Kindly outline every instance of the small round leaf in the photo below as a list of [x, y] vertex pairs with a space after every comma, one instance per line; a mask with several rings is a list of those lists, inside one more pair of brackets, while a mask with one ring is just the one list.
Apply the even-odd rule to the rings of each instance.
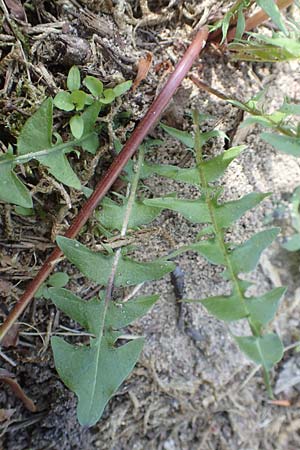
[[132, 85], [132, 81], [130, 80], [125, 82], [124, 82], [114, 87], [113, 90], [116, 97], [123, 95], [126, 92], [130, 89]]
[[72, 66], [68, 74], [67, 81], [67, 86], [70, 91], [73, 91], [79, 89], [80, 87], [81, 82], [80, 77], [80, 72], [77, 66]]
[[74, 115], [70, 120], [70, 125], [71, 131], [73, 135], [76, 139], [80, 139], [82, 136], [84, 129], [84, 122], [81, 115]]
[[75, 107], [71, 99], [71, 95], [70, 93], [65, 91], [61, 91], [54, 97], [53, 102], [56, 107], [64, 111], [72, 111]]
[[88, 96], [84, 91], [80, 90], [74, 90], [70, 95], [71, 100], [76, 106], [76, 111], [81, 110], [84, 108], [86, 100], [86, 96], [87, 98]]
[[65, 273], [61, 272], [57, 272], [50, 276], [47, 282], [48, 285], [59, 288], [63, 287], [67, 284], [69, 280], [69, 276]]
[[116, 97], [116, 93], [115, 95], [114, 89], [107, 89], [103, 91], [104, 98], [101, 98], [99, 101], [104, 104], [108, 104], [112, 103], [115, 99]]
[[94, 97], [100, 97], [103, 91], [103, 83], [99, 80], [96, 78], [92, 76], [87, 76], [83, 81], [84, 86], [87, 88]]

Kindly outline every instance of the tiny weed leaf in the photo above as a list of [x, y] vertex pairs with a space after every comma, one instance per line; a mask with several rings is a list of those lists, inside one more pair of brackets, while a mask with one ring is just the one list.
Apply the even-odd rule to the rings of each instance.
[[83, 119], [81, 115], [74, 115], [70, 120], [70, 125], [71, 131], [73, 135], [76, 139], [80, 139], [82, 137], [84, 130], [84, 123]]
[[90, 152], [94, 154], [98, 147], [99, 143], [98, 134], [94, 131], [94, 127], [101, 109], [101, 102], [96, 101], [83, 112], [81, 116], [84, 126], [83, 132], [83, 136], [88, 136], [82, 139], [82, 143], [81, 144], [83, 149]]
[[47, 284], [53, 287], [61, 288], [65, 286], [69, 281], [69, 277], [66, 273], [62, 272], [56, 272], [49, 277], [47, 281]]
[[296, 251], [300, 250], [300, 234], [294, 234], [294, 235], [287, 239], [287, 241], [282, 244], [282, 247], [289, 251]]
[[104, 104], [108, 104], [112, 103], [115, 99], [116, 97], [115, 93], [113, 89], [105, 89], [103, 92], [104, 98], [102, 97], [99, 101]]
[[76, 110], [79, 111], [83, 109], [86, 103], [88, 96], [84, 91], [77, 89], [79, 90], [74, 90], [70, 95], [70, 99], [75, 106], [76, 106]]
[[65, 384], [78, 395], [78, 418], [81, 425], [92, 426], [100, 418], [108, 401], [132, 370], [142, 350], [144, 339], [140, 338], [132, 340], [121, 346], [114, 345], [121, 334], [120, 329], [145, 314], [157, 300], [158, 296], [140, 297], [121, 304], [110, 303], [106, 305], [105, 300], [94, 298], [88, 302], [84, 301], [65, 289], [50, 288], [49, 292], [54, 303], [72, 318], [77, 321], [88, 331], [94, 334], [88, 346], [77, 346], [69, 344], [60, 338], [54, 337], [51, 341], [57, 370]]
[[[75, 147], [81, 146], [85, 150], [95, 154], [99, 144], [98, 136], [94, 129], [101, 107], [101, 102], [95, 101], [80, 115], [73, 116], [70, 121], [71, 130], [75, 139], [64, 142], [58, 133], [53, 133], [53, 104], [65, 110], [70, 110], [73, 103], [83, 107], [83, 99], [85, 104], [90, 102], [91, 97], [75, 88], [72, 93], [64, 92], [58, 93], [54, 100], [50, 98], [46, 99], [37, 110], [25, 123], [19, 135], [17, 142], [17, 153], [16, 157], [11, 150], [4, 155], [0, 157], [0, 199], [24, 208], [32, 208], [32, 200], [29, 191], [16, 175], [13, 169], [17, 164], [26, 163], [33, 159], [40, 163], [59, 181], [73, 188], [81, 189], [81, 183], [68, 161], [66, 153], [73, 151]], [[76, 78], [76, 69], [71, 77]], [[53, 135], [55, 137], [57, 142], [53, 143]]]
[[80, 72], [77, 66], [73, 66], [69, 71], [67, 79], [67, 87], [70, 92], [80, 89], [81, 80], [80, 76]]
[[53, 100], [54, 105], [58, 108], [65, 111], [70, 111], [74, 110], [75, 107], [73, 102], [72, 101], [70, 92], [62, 91], [57, 94], [56, 95]]
[[101, 105], [100, 102], [96, 101], [83, 112], [81, 116], [83, 120], [84, 124], [84, 135], [88, 134], [89, 132], [93, 131], [95, 123], [96, 123], [99, 113], [101, 109]]
[[122, 95], [128, 91], [131, 87], [132, 86], [132, 82], [133, 81], [129, 80], [122, 83], [121, 83], [113, 88], [114, 95], [117, 97], [121, 96]]
[[87, 88], [94, 97], [98, 98], [102, 95], [103, 89], [103, 83], [99, 80], [96, 78], [92, 76], [86, 76], [83, 81], [83, 85]]

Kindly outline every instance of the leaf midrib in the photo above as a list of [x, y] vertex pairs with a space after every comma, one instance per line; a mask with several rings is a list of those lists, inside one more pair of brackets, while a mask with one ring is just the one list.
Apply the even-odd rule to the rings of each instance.
[[24, 154], [20, 155], [14, 155], [12, 159], [7, 159], [0, 161], [0, 165], [5, 165], [18, 164], [23, 162], [27, 162], [32, 159], [38, 159], [39, 157], [46, 156], [50, 153], [52, 154], [65, 149], [72, 146], [77, 146], [81, 144], [85, 140], [89, 137], [95, 133], [93, 132], [87, 134], [79, 139], [77, 139], [60, 144], [44, 149], [34, 152]]

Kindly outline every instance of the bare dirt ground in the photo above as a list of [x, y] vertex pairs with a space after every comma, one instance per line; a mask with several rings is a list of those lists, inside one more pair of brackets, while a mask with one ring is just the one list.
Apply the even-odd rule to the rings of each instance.
[[[300, 358], [295, 348], [286, 351], [283, 359], [271, 374], [277, 397], [291, 401], [291, 407], [272, 406], [267, 397], [260, 372], [238, 351], [226, 326], [212, 317], [199, 305], [185, 305], [183, 309], [184, 328], [178, 328], [174, 291], [169, 276], [161, 281], [142, 288], [146, 292], [160, 292], [160, 300], [150, 313], [134, 325], [130, 331], [146, 336], [146, 344], [141, 358], [133, 373], [110, 402], [100, 422], [90, 429], [81, 428], [76, 420], [76, 400], [59, 379], [54, 367], [49, 343], [38, 336], [21, 335], [17, 346], [4, 351], [16, 364], [15, 369], [3, 361], [3, 367], [15, 373], [20, 384], [37, 406], [38, 413], [30, 413], [5, 385], [1, 386], [0, 407], [14, 410], [10, 420], [2, 426], [1, 446], [5, 450], [79, 449], [150, 450], [293, 450], [300, 448], [300, 416], [299, 412]], [[8, 29], [6, 45], [1, 44], [0, 74], [2, 91], [0, 121], [1, 142], [14, 143], [21, 125], [46, 95], [52, 95], [64, 84], [70, 65], [79, 65], [82, 72], [96, 76], [108, 85], [135, 78], [137, 61], [149, 51], [153, 56], [152, 69], [140, 86], [115, 108], [133, 113], [126, 129], [130, 131], [143, 115], [190, 40], [191, 27], [210, 16], [218, 16], [227, 6], [215, 1], [148, 2], [151, 12], [147, 11], [145, 1], [24, 1], [27, 18], [19, 17], [19, 27], [26, 38], [25, 44]], [[76, 192], [70, 192], [73, 208], [70, 212], [63, 205], [62, 192], [40, 168], [34, 168], [32, 180], [40, 210], [38, 215], [31, 217], [18, 216], [12, 207], [0, 203], [1, 289], [1, 316], [5, 315], [42, 263], [52, 247], [54, 234], [62, 230], [82, 202], [82, 197]], [[282, 226], [282, 237], [289, 231], [289, 216], [280, 212], [300, 180], [300, 162], [295, 158], [280, 154], [260, 140], [258, 127], [236, 132], [233, 145], [246, 143], [248, 148], [228, 169], [222, 182], [226, 199], [232, 199], [254, 190], [274, 193], [260, 207], [244, 216], [231, 231], [231, 238], [238, 243], [265, 226], [267, 220]], [[218, 49], [210, 48], [192, 70], [214, 88], [243, 100], [269, 85], [268, 103], [271, 110], [281, 104], [284, 94], [296, 101], [300, 99], [299, 66], [262, 64], [234, 63]], [[251, 279], [256, 281], [258, 293], [281, 284], [288, 285], [288, 290], [273, 327], [279, 332], [286, 347], [299, 340], [299, 255], [281, 249], [280, 240], [265, 252]], [[195, 87], [187, 78], [161, 120], [173, 126], [187, 130], [190, 123], [187, 113], [194, 107], [211, 116], [203, 125], [203, 129], [212, 128], [214, 124], [227, 133], [237, 125], [237, 110]], [[166, 211], [153, 225], [153, 232], [140, 240], [140, 257], [152, 258], [192, 239], [198, 230], [176, 214]], [[186, 298], [195, 298], [220, 294], [226, 287], [219, 276], [219, 270], [189, 252], [176, 260], [185, 274]], [[21, 331], [47, 332], [61, 324], [74, 327], [66, 317], [58, 316], [54, 306], [45, 300], [37, 300], [23, 316]], [[168, 137], [162, 145], [148, 156], [152, 160], [174, 164], [186, 157], [186, 150]], [[74, 161], [74, 165], [92, 187], [104, 171], [110, 157], [108, 152], [99, 160]], [[145, 182], [155, 195], [177, 190], [180, 196], [194, 194], [187, 186], [153, 177]], [[88, 295], [94, 288], [69, 265], [63, 262], [60, 268], [76, 274], [70, 285], [77, 294]], [[215, 154], [223, 149], [224, 141], [218, 138], [207, 150]], [[93, 245], [91, 220], [83, 241]], [[244, 324], [237, 324], [233, 330], [243, 332]], [[162, 132], [156, 129], [151, 135], [162, 138]], [[103, 136], [104, 147], [109, 148], [109, 138]], [[118, 130], [119, 137], [124, 139], [124, 132]]]

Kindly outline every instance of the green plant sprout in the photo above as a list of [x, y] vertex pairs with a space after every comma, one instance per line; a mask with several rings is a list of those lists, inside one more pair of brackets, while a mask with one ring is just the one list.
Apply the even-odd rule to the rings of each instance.
[[[0, 156], [0, 200], [17, 205], [24, 208], [33, 208], [31, 193], [15, 172], [15, 168], [19, 165], [34, 160], [47, 168], [48, 172], [64, 185], [80, 190], [82, 186], [80, 180], [67, 159], [67, 154], [78, 148], [95, 154], [99, 144], [98, 136], [95, 126], [101, 107], [110, 103], [117, 97], [124, 94], [131, 87], [131, 81], [124, 82], [112, 89], [101, 90], [102, 83], [94, 77], [87, 76], [84, 80], [84, 85], [88, 88], [92, 95], [79, 90], [80, 84], [80, 74], [78, 68], [72, 67], [69, 72], [67, 84], [72, 93], [63, 92], [57, 95], [54, 100], [50, 97], [45, 100], [38, 109], [25, 123], [18, 135], [16, 153], [10, 145], [7, 152]], [[64, 142], [58, 133], [53, 131], [53, 105], [59, 105], [60, 109], [68, 110], [65, 93], [69, 99], [68, 106], [79, 110], [84, 109], [81, 115], [77, 114], [70, 119], [70, 126], [73, 137]], [[83, 104], [78, 100], [84, 98]], [[64, 102], [60, 94], [63, 94]]]
[[[98, 102], [103, 105], [111, 104], [115, 99], [128, 91], [133, 83], [130, 80], [122, 83], [113, 88], [104, 89], [102, 82], [93, 76], [87, 76], [84, 78], [82, 83], [89, 92], [87, 93], [81, 89], [81, 79], [80, 72], [77, 66], [73, 66], [68, 73], [67, 82], [68, 91], [61, 91], [54, 97], [53, 102], [56, 107], [64, 111], [70, 112], [74, 110], [78, 111], [82, 111], [87, 105], [91, 105]], [[71, 117], [69, 122], [71, 131], [74, 138], [81, 139], [84, 129], [84, 118], [80, 114], [76, 114]]]
[[60, 288], [65, 287], [69, 281], [69, 276], [64, 272], [55, 272], [54, 274], [50, 275], [46, 282], [42, 284], [38, 290], [35, 295], [35, 298], [40, 298], [49, 299], [50, 297], [49, 292], [49, 288], [53, 287]]

